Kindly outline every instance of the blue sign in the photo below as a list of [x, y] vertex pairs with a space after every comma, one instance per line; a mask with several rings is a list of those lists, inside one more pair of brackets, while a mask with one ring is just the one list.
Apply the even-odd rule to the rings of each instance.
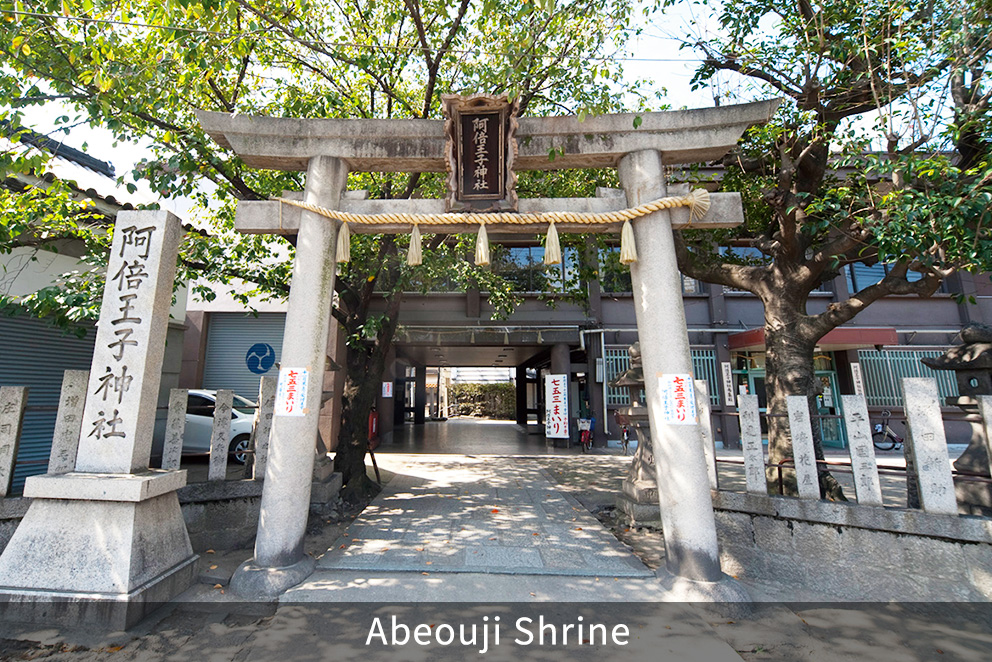
[[259, 374], [264, 374], [272, 368], [275, 362], [275, 352], [272, 346], [266, 343], [256, 343], [250, 347], [245, 357], [245, 362], [247, 367], [252, 373]]

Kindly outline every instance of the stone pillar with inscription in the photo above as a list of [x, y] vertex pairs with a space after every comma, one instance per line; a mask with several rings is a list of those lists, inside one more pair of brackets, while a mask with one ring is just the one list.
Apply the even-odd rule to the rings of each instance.
[[[663, 209], [632, 221], [639, 260], [630, 266], [645, 385], [645, 391], [657, 477], [659, 501], [666, 548], [666, 570], [659, 576], [673, 599], [736, 602], [749, 600], [745, 590], [721, 572], [715, 524], [701, 431], [697, 419], [692, 380], [692, 365], [670, 214]], [[664, 197], [667, 193], [661, 153], [654, 149], [625, 154], [619, 165], [620, 180], [630, 208]]]
[[192, 550], [175, 491], [186, 483], [185, 471], [152, 470], [148, 468], [181, 228], [180, 220], [167, 212], [122, 212], [116, 220], [74, 471], [29, 477], [23, 495], [34, 500], [0, 559], [0, 616], [13, 620], [123, 628], [141, 619], [149, 610], [186, 589], [194, 578], [196, 557]]

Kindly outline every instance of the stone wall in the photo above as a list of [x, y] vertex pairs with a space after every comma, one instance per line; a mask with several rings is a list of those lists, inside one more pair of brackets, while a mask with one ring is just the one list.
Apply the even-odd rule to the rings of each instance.
[[920, 511], [722, 492], [713, 494], [723, 570], [750, 583], [787, 586], [802, 599], [835, 599], [849, 601], [987, 601], [992, 599], [992, 519], [931, 514]]
[[17, 527], [21, 519], [26, 512], [31, 499], [16, 497], [18, 498], [4, 498], [0, 499], [0, 554], [3, 551]]
[[254, 540], [257, 529], [263, 482], [251, 480], [221, 481], [189, 484], [178, 491], [182, 512], [194, 551], [200, 552], [207, 549], [224, 550], [249, 546]]
[[[253, 542], [256, 533], [262, 489], [262, 482], [250, 480], [193, 483], [178, 490], [182, 513], [194, 551], [201, 552], [208, 549], [223, 550], [247, 547]], [[6, 546], [27, 509], [31, 499], [23, 498], [0, 499], [0, 554]]]

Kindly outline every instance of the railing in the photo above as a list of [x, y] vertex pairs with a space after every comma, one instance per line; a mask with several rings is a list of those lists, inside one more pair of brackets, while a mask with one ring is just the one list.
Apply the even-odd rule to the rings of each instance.
[[[74, 471], [77, 450], [80, 438], [88, 371], [66, 371], [58, 406], [27, 406], [28, 387], [0, 387], [0, 499], [10, 494], [15, 467], [44, 466], [51, 475]], [[254, 406], [255, 414], [247, 448], [237, 450], [246, 456], [245, 478], [261, 481], [264, 477], [275, 396], [276, 383], [274, 377], [261, 377], [259, 405]], [[207, 481], [227, 480], [229, 460], [234, 451], [230, 432], [234, 393], [229, 390], [217, 390], [212, 423]], [[17, 460], [17, 451], [25, 412], [56, 411], [56, 422], [50, 454], [48, 460]], [[168, 407], [162, 408], [168, 410], [160, 468], [168, 470], [179, 469], [183, 452], [188, 396], [188, 389], [172, 389]]]
[[[740, 480], [740, 472], [729, 467], [743, 467], [744, 491], [750, 494], [768, 496], [770, 492], [798, 494], [801, 499], [821, 499], [820, 477], [824, 472], [851, 477], [846, 480], [858, 504], [877, 506], [909, 505], [934, 514], [956, 515], [959, 511], [955, 487], [958, 483], [992, 484], [992, 479], [980, 473], [952, 470], [941, 414], [938, 387], [934, 380], [922, 378], [904, 378], [900, 386], [905, 394], [906, 434], [903, 449], [906, 466], [878, 466], [877, 457], [898, 457], [888, 454], [877, 456], [872, 438], [875, 431], [869, 419], [866, 399], [862, 396], [842, 395], [843, 416], [810, 416], [807, 398], [800, 396], [787, 397], [788, 413], [778, 415], [787, 417], [793, 445], [792, 456], [776, 463], [768, 462], [762, 440], [761, 417], [775, 416], [760, 413], [756, 396], [739, 396], [739, 411], [743, 459], [715, 458], [715, 454], [707, 454], [713, 473], [717, 473], [717, 488], [728, 492], [727, 484], [733, 478]], [[811, 423], [816, 418], [842, 418], [849, 442], [849, 458], [816, 459]], [[981, 423], [987, 444], [992, 420], [992, 396], [978, 396]], [[893, 503], [894, 488], [907, 497]], [[883, 500], [883, 487], [888, 493]]]

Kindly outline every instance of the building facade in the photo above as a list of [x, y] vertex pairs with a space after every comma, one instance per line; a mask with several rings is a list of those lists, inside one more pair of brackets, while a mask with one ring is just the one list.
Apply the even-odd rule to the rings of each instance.
[[[543, 267], [541, 246], [510, 246], [494, 264], [513, 284], [522, 302], [508, 319], [495, 320], [485, 292], [442, 291], [404, 294], [393, 357], [383, 378], [385, 382], [378, 407], [382, 432], [387, 438], [395, 425], [422, 424], [437, 412], [434, 392], [439, 367], [491, 367], [507, 369], [517, 387], [516, 423], [533, 425], [543, 422], [543, 376], [568, 372], [570, 418], [595, 418], [597, 443], [618, 438], [612, 410], [628, 405], [626, 391], [609, 387], [609, 381], [629, 367], [628, 347], [638, 339], [630, 284], [622, 276], [584, 283], [589, 298], [581, 305], [558, 300], [550, 306], [546, 292], [549, 280], [568, 278], [569, 255], [563, 267]], [[919, 359], [938, 355], [955, 342], [959, 330], [969, 322], [992, 322], [992, 287], [987, 276], [955, 275], [932, 298], [888, 297], [867, 308], [854, 321], [827, 334], [817, 348], [814, 367], [823, 387], [819, 400], [820, 425], [825, 445], [844, 448], [846, 441], [840, 421], [840, 394], [864, 393], [874, 419], [885, 408], [899, 415], [901, 377], [926, 376], [937, 378], [942, 398], [958, 395], [952, 374], [932, 372]], [[731, 448], [739, 443], [735, 398], [741, 393], [756, 393], [764, 406], [765, 353], [762, 303], [751, 294], [683, 277], [683, 298], [690, 337], [695, 378], [707, 381], [715, 438]], [[280, 306], [270, 304], [255, 314], [246, 313], [234, 300], [222, 297], [208, 305], [189, 301], [181, 385], [185, 387], [232, 388], [245, 397], [256, 398], [259, 376], [275, 370], [281, 352], [284, 314]], [[883, 265], [850, 267], [809, 296], [808, 311], [814, 314], [885, 274]], [[967, 441], [971, 428], [950, 422], [947, 434], [952, 441]], [[256, 358], [271, 351], [274, 361], [263, 371]], [[945, 408], [947, 418], [956, 418], [957, 408]], [[324, 437], [337, 437], [328, 426]]]

